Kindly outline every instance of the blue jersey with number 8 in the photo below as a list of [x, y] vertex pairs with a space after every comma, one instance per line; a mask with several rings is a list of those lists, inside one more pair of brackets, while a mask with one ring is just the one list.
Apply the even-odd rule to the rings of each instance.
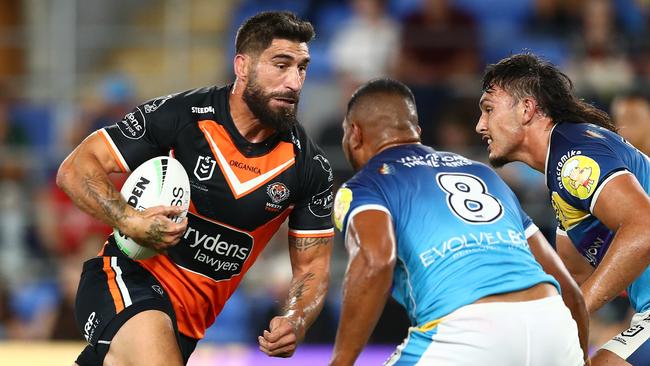
[[362, 211], [372, 209], [386, 211], [391, 217], [396, 237], [398, 257], [393, 280], [393, 297], [405, 307], [413, 324], [425, 324], [486, 296], [522, 290], [543, 282], [553, 283], [560, 290], [554, 278], [544, 272], [529, 250], [527, 238], [536, 232], [537, 228], [523, 211], [515, 195], [496, 173], [486, 165], [449, 152], [440, 152], [418, 143], [389, 148], [372, 158], [364, 168], [342, 186], [335, 199], [334, 219], [336, 225], [345, 235], [350, 218]]

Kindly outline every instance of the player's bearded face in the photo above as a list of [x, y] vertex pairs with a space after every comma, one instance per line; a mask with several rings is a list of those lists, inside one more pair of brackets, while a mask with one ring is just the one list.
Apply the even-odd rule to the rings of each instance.
[[[253, 114], [262, 124], [275, 129], [280, 132], [287, 132], [297, 123], [296, 112], [299, 99], [299, 92], [286, 91], [284, 92], [266, 92], [264, 88], [259, 84], [256, 71], [252, 70], [248, 76], [248, 81], [243, 93], [243, 99]], [[280, 99], [284, 101], [288, 101], [285, 106], [272, 106], [270, 102], [274, 99]]]

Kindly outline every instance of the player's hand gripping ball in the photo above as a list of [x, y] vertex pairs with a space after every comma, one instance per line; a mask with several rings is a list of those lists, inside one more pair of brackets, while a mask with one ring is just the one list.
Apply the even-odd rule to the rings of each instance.
[[[190, 188], [189, 179], [185, 170], [181, 164], [173, 158], [165, 156], [152, 158], [139, 166], [133, 171], [124, 184], [121, 190], [121, 194], [128, 204], [140, 211], [152, 207], [161, 205], [168, 206], [179, 206], [183, 208], [183, 213], [170, 219], [179, 224], [186, 216], [190, 201]], [[158, 254], [157, 250], [140, 245], [114, 228], [114, 237], [119, 248], [129, 257], [135, 259], [145, 259]]]

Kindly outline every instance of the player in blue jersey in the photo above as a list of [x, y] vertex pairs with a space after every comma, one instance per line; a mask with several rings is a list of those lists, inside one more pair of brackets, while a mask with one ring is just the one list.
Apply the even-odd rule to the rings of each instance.
[[[342, 144], [347, 159], [358, 173], [339, 190], [335, 199], [335, 225], [342, 231], [350, 258], [344, 281], [342, 312], [331, 365], [352, 365], [367, 341], [390, 294], [405, 307], [412, 323], [408, 337], [388, 361], [388, 365], [582, 365], [585, 355], [580, 346], [579, 337], [586, 348], [587, 313], [577, 285], [543, 236], [521, 208], [514, 194], [490, 167], [453, 153], [437, 151], [420, 143], [420, 132], [413, 95], [405, 85], [391, 79], [377, 79], [359, 88], [351, 98], [343, 124], [344, 134]], [[559, 295], [560, 287], [564, 298], [569, 310]]]
[[483, 94], [480, 101], [481, 116], [475, 129], [488, 144], [489, 159], [493, 165], [499, 166], [512, 161], [521, 161], [544, 174], [559, 224], [557, 232], [557, 250], [581, 287], [588, 311], [592, 313], [626, 289], [636, 313], [629, 328], [616, 336], [602, 347], [592, 360], [592, 365], [650, 365], [650, 233], [647, 220], [650, 215], [650, 163], [648, 157], [618, 135], [608, 115], [573, 96], [571, 80], [554, 66], [531, 54], [517, 54], [488, 67], [483, 80]]

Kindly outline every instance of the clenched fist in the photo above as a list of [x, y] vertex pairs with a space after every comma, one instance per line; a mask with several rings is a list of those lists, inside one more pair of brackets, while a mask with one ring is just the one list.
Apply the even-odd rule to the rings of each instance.
[[297, 332], [293, 323], [290, 319], [284, 316], [275, 316], [270, 322], [269, 330], [264, 330], [263, 335], [258, 337], [259, 346], [261, 351], [272, 357], [291, 357], [296, 350], [298, 339]]

